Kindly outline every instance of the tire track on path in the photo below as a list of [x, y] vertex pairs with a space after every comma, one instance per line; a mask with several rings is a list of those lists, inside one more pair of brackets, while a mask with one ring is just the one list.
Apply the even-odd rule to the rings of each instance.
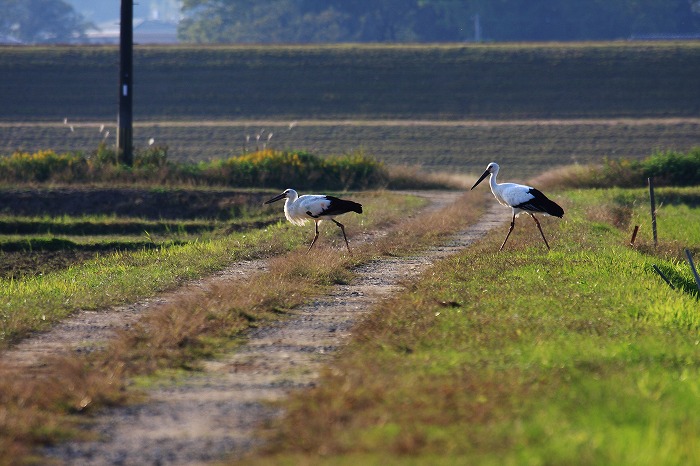
[[[378, 259], [356, 269], [358, 277], [351, 284], [335, 286], [331, 293], [295, 310], [293, 318], [250, 332], [245, 346], [222, 358], [205, 362], [205, 370], [172, 384], [149, 391], [149, 402], [129, 407], [106, 410], [94, 419], [94, 428], [100, 437], [100, 441], [68, 443], [45, 449], [42, 453], [59, 463], [89, 465], [147, 465], [151, 464], [192, 465], [203, 464], [230, 456], [244, 455], [261, 442], [254, 435], [260, 425], [283, 414], [269, 402], [282, 399], [292, 390], [313, 387], [321, 368], [329, 363], [331, 356], [351, 335], [353, 326], [381, 300], [402, 288], [402, 283], [409, 281], [436, 261], [458, 252], [484, 236], [487, 232], [509, 220], [509, 211], [493, 204], [476, 224], [459, 233], [446, 243], [410, 257]], [[443, 207], [456, 198], [457, 194], [432, 194], [433, 208]]]

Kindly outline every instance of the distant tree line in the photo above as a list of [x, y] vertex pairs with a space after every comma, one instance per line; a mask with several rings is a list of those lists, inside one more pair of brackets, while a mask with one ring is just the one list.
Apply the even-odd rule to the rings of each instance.
[[605, 40], [627, 38], [636, 34], [677, 34], [700, 33], [700, 0], [398, 0], [273, 0], [262, 2], [255, 0], [183, 0], [185, 18], [180, 24], [179, 34], [182, 41], [201, 43], [298, 43], [321, 42], [432, 42], [477, 40], [494, 41], [532, 41]]
[[[700, 0], [266, 0], [181, 0], [184, 19], [180, 22], [179, 33], [181, 41], [197, 43], [308, 43], [331, 42], [433, 42], [482, 40], [487, 41], [551, 41], [624, 39], [634, 35], [700, 33]], [[0, 0], [0, 35], [29, 43], [79, 42], [91, 24], [65, 0]]]

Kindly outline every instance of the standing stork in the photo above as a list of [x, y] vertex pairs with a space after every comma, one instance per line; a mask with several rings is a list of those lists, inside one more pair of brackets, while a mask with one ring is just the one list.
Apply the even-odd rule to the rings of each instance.
[[512, 183], [498, 183], [496, 179], [499, 169], [499, 165], [494, 162], [488, 164], [487, 168], [481, 176], [472, 187], [472, 190], [489, 175], [491, 191], [499, 203], [512, 208], [513, 216], [508, 233], [499, 250], [503, 249], [514, 227], [516, 216], [523, 212], [527, 213], [532, 217], [536, 224], [548, 249], [551, 249], [541, 228], [540, 223], [534, 214], [539, 213], [550, 215], [562, 218], [564, 214], [564, 210], [557, 204], [548, 198], [540, 191], [532, 187], [524, 185]]
[[304, 225], [308, 219], [312, 219], [315, 223], [315, 236], [307, 252], [311, 250], [319, 235], [318, 225], [323, 220], [328, 219], [332, 221], [341, 228], [346, 244], [349, 253], [350, 250], [344, 226], [333, 217], [350, 212], [362, 213], [362, 205], [353, 201], [341, 199], [333, 196], [323, 195], [306, 195], [298, 196], [298, 193], [293, 189], [286, 189], [286, 190], [263, 204], [269, 204], [285, 198], [284, 211], [286, 219], [296, 225]]

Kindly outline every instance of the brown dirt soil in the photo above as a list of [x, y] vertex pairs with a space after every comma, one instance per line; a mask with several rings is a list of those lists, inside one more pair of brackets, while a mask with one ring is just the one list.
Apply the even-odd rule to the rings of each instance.
[[[478, 223], [461, 232], [446, 244], [410, 257], [379, 259], [358, 268], [358, 277], [351, 284], [335, 286], [329, 294], [296, 310], [293, 318], [250, 332], [246, 344], [234, 352], [204, 363], [203, 371], [149, 390], [146, 402], [133, 406], [104, 410], [90, 420], [92, 430], [98, 433], [99, 441], [71, 442], [44, 449], [41, 453], [57, 464], [103, 465], [122, 464], [134, 465], [169, 464], [194, 465], [244, 455], [261, 442], [255, 435], [259, 426], [283, 413], [270, 402], [284, 398], [290, 391], [313, 386], [321, 367], [330, 363], [333, 352], [351, 337], [353, 325], [380, 300], [395, 292], [434, 262], [457, 252], [509, 220], [510, 211], [492, 202], [490, 208]], [[3, 355], [3, 362], [26, 370], [41, 371], [47, 357], [63, 351], [92, 351], [117, 331], [133, 325], [143, 313], [154, 307], [186, 295], [195, 287], [214, 291], [218, 280], [244, 279], [248, 274], [265, 269], [264, 260], [236, 264], [218, 274], [159, 297], [101, 312], [82, 312], [65, 321], [49, 332], [24, 341]], [[434, 209], [447, 206], [459, 193], [428, 193]]]

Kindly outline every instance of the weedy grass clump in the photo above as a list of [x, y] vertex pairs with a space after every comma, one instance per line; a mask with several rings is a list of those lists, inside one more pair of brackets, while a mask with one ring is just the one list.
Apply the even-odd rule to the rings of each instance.
[[687, 152], [669, 151], [660, 151], [640, 160], [624, 158], [606, 158], [601, 165], [573, 165], [548, 172], [537, 178], [532, 182], [543, 187], [576, 188], [597, 188], [620, 187], [632, 188], [646, 185], [649, 178], [653, 178], [655, 186], [674, 186], [679, 187], [700, 185], [700, 147], [696, 147]]
[[32, 153], [16, 152], [9, 156], [0, 158], [0, 181], [6, 183], [129, 183], [178, 185], [185, 184], [204, 186], [271, 187], [303, 186], [309, 189], [356, 190], [384, 188], [389, 182], [387, 170], [381, 162], [360, 152], [339, 156], [321, 157], [306, 152], [290, 151], [278, 151], [267, 149], [228, 158], [197, 163], [181, 162], [172, 162], [167, 159], [167, 147], [157, 146], [135, 151], [133, 165], [129, 166], [119, 163], [116, 151], [102, 143], [92, 154], [74, 153], [59, 153], [49, 150]]

